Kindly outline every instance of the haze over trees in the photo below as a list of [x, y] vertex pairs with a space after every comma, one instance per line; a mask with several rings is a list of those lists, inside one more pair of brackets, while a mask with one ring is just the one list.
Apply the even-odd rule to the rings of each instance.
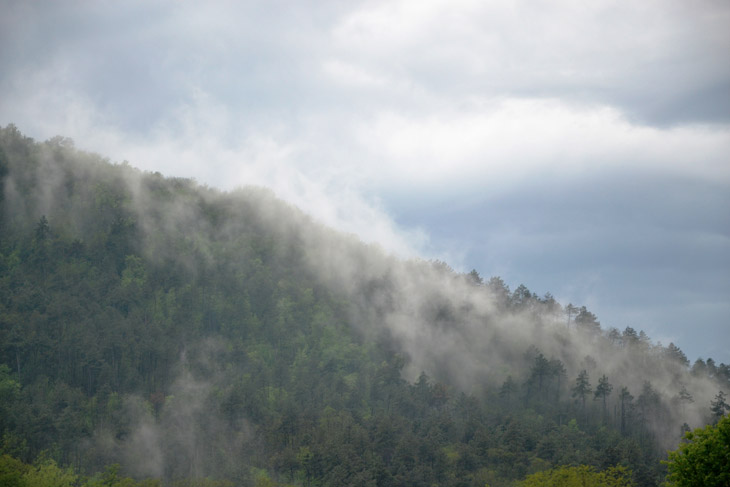
[[122, 481], [150, 485], [511, 485], [551, 476], [593, 476], [655, 486], [664, 480], [666, 451], [675, 448], [685, 430], [723, 421], [730, 384], [730, 366], [699, 357], [692, 365], [676, 344], [665, 347], [633, 328], [605, 330], [586, 306], [562, 306], [549, 293], [539, 297], [522, 284], [512, 291], [500, 277], [484, 278], [475, 270], [463, 275], [442, 262], [398, 259], [323, 226], [262, 188], [245, 188], [226, 194], [188, 180], [147, 173], [75, 149], [71, 140], [58, 137], [41, 144], [25, 137], [13, 125], [0, 129], [0, 329], [0, 472], [18, 485], [34, 475], [59, 475], [72, 485], [122, 485]]

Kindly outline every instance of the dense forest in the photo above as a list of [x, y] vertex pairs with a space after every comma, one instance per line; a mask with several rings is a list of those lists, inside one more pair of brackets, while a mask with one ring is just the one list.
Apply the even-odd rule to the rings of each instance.
[[636, 328], [605, 328], [586, 307], [559, 303], [549, 294], [537, 295], [521, 284], [513, 290], [499, 277], [482, 278], [476, 270], [463, 275], [441, 261], [405, 260], [327, 228], [260, 187], [223, 192], [187, 180], [149, 173], [76, 149], [71, 140], [59, 137], [39, 144], [11, 125], [0, 131], [0, 479], [9, 482], [56, 477], [56, 485], [299, 486], [512, 486], [564, 468], [616, 481], [605, 485], [657, 486], [665, 480], [667, 451], [678, 447], [683, 432], [719, 421], [728, 409], [725, 392], [730, 390], [730, 366], [703, 357], [691, 362], [676, 344], [661, 345]]

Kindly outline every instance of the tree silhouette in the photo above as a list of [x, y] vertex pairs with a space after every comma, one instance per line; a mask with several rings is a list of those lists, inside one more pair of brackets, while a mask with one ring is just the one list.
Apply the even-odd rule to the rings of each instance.
[[583, 329], [590, 332], [595, 333], [599, 333], [601, 329], [600, 323], [597, 319], [596, 315], [589, 311], [587, 309], [584, 305], [579, 310], [574, 322]]
[[565, 367], [562, 362], [558, 359], [551, 359], [550, 362], [550, 374], [556, 378], [556, 385], [555, 402], [559, 403], [560, 398], [561, 386], [561, 379], [566, 375], [566, 371]]
[[544, 379], [550, 375], [551, 371], [550, 364], [543, 354], [539, 353], [535, 358], [531, 370], [531, 374], [530, 381], [537, 384], [538, 395], [542, 393], [543, 387]]
[[730, 407], [725, 400], [725, 395], [724, 391], [718, 391], [713, 401], [711, 401], [711, 410], [713, 414], [713, 422], [716, 423], [724, 416], [726, 411], [730, 411]]
[[572, 396], [576, 398], [580, 398], [582, 405], [582, 410], [585, 418], [586, 411], [585, 404], [585, 400], [586, 396], [592, 392], [592, 387], [590, 384], [588, 374], [584, 368], [579, 374], [576, 379], [574, 387], [572, 389]]
[[515, 392], [516, 392], [517, 386], [513, 379], [511, 375], [509, 375], [502, 385], [499, 393], [500, 397], [505, 399], [505, 400], [509, 401]]
[[607, 406], [606, 402], [608, 397], [612, 391], [613, 387], [609, 382], [607, 376], [604, 374], [599, 380], [597, 387], [595, 391], [594, 398], [595, 399], [601, 398], [603, 406], [603, 417], [605, 422]]
[[681, 405], [682, 409], [682, 414], [685, 415], [686, 405], [694, 402], [693, 396], [690, 394], [685, 385], [682, 385], [677, 397]]
[[565, 308], [565, 312], [567, 316], [567, 324], [568, 330], [570, 327], [571, 316], [578, 314], [578, 307], [574, 306], [571, 302]]
[[627, 423], [627, 417], [631, 407], [632, 407], [633, 396], [630, 393], [627, 387], [623, 386], [621, 390], [619, 396], [620, 401], [621, 417], [621, 433], [626, 435]]

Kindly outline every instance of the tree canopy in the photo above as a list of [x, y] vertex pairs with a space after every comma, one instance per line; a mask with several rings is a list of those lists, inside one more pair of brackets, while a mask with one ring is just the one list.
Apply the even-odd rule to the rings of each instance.
[[684, 487], [702, 486], [707, 487], [725, 487], [730, 485], [730, 416], [725, 415], [716, 425], [710, 425], [687, 432], [683, 441], [676, 450], [669, 452], [669, 458], [666, 463], [668, 468], [667, 482], [669, 486]]
[[632, 487], [636, 485], [632, 480], [630, 471], [622, 467], [612, 467], [602, 472], [596, 471], [594, 467], [585, 466], [565, 466], [554, 469], [533, 474], [528, 476], [525, 480], [518, 483], [519, 487], [583, 487], [587, 486], [596, 487]]

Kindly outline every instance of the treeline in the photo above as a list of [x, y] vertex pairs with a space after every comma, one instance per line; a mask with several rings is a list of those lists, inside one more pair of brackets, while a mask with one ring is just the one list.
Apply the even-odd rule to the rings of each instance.
[[[658, 485], [663, 478], [661, 431], [676, 439], [690, 416], [709, 422], [727, 409], [723, 393], [730, 385], [727, 365], [698, 360], [691, 369], [679, 347], [654, 345], [642, 331], [605, 329], [585, 307], [561, 306], [550, 294], [540, 298], [521, 285], [513, 293], [499, 277], [485, 283], [476, 271], [462, 276], [438, 261], [398, 263], [371, 248], [321, 227], [264, 190], [248, 188], [227, 195], [187, 180], [146, 173], [76, 150], [67, 138], [37, 143], [10, 126], [0, 130], [0, 450], [3, 474], [9, 471], [20, 486], [35, 475], [67, 475], [68, 485], [397, 485], [506, 486], [529, 475], [563, 465], [585, 465], [601, 472], [624, 466], [638, 485]], [[643, 376], [636, 380], [608, 359], [620, 351], [633, 375], [641, 362]], [[507, 331], [518, 325], [528, 327], [530, 342]], [[710, 405], [706, 390], [716, 394]]]

